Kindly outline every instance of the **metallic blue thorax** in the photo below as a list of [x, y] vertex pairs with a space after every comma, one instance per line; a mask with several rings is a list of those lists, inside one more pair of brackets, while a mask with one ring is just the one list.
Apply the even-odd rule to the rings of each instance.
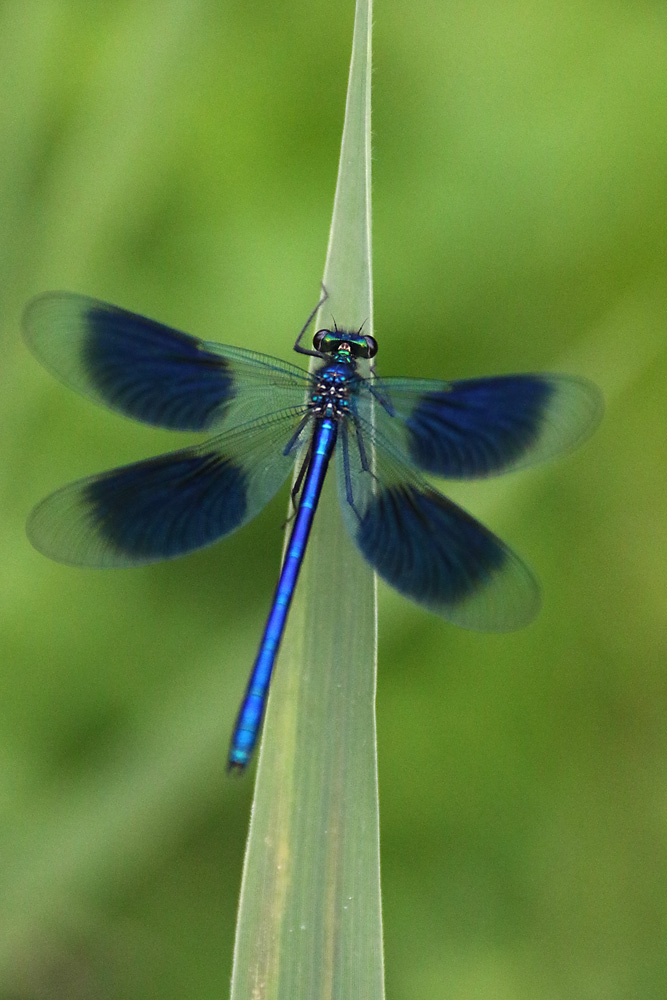
[[349, 408], [350, 393], [358, 379], [356, 375], [356, 361], [348, 355], [345, 360], [336, 361], [323, 367], [315, 374], [316, 381], [313, 393], [311, 397], [311, 411], [314, 416], [329, 418], [338, 421], [346, 416]]

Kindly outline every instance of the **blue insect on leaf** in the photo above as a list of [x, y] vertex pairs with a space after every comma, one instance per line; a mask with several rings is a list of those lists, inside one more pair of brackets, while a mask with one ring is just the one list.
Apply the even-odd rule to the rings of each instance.
[[[528, 624], [539, 608], [539, 590], [534, 577], [522, 560], [495, 535], [426, 482], [424, 474], [460, 479], [487, 477], [523, 468], [575, 448], [594, 429], [602, 414], [602, 396], [591, 382], [567, 375], [523, 374], [455, 381], [377, 377], [373, 365], [378, 343], [360, 330], [318, 330], [308, 348], [302, 342], [316, 309], [297, 338], [294, 351], [319, 360], [312, 373], [273, 357], [192, 337], [149, 319], [84, 296], [51, 292], [32, 301], [24, 314], [25, 341], [44, 366], [67, 385], [118, 412], [157, 427], [208, 433], [204, 443], [79, 480], [56, 491], [34, 507], [26, 527], [33, 546], [54, 560], [82, 567], [131, 567], [180, 556], [216, 542], [253, 519], [286, 481], [298, 456], [303, 456], [293, 492], [295, 513], [280, 575], [260, 646], [232, 736], [228, 767], [241, 771], [248, 765], [259, 735], [272, 674], [322, 487], [334, 452], [339, 496], [345, 524], [364, 558], [386, 582], [427, 609], [466, 629], [506, 632]], [[361, 375], [359, 360], [369, 361], [369, 375]]]

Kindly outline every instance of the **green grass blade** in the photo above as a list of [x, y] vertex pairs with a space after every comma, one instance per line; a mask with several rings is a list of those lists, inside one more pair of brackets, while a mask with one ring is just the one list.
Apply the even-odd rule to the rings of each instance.
[[[375, 726], [376, 610], [374, 576], [360, 558], [343, 527], [332, 475], [320, 503], [275, 678], [264, 730], [240, 902], [232, 984], [232, 1000], [256, 997], [314, 1000], [318, 998], [380, 998], [384, 997]], [[320, 313], [321, 325], [328, 326], [333, 315], [338, 325], [372, 331], [370, 207], [370, 94], [371, 0], [358, 0], [337, 188], [324, 279], [330, 297]]]

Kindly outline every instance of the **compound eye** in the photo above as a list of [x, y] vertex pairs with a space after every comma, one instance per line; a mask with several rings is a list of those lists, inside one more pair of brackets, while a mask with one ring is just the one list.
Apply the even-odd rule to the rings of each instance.
[[313, 346], [316, 351], [322, 351], [323, 342], [330, 332], [326, 330], [319, 330], [314, 334], [313, 341]]
[[363, 357], [369, 358], [373, 358], [377, 353], [378, 349], [378, 345], [376, 340], [371, 336], [366, 335], [364, 339], [366, 344], [366, 350]]
[[316, 351], [325, 354], [330, 354], [334, 353], [341, 339], [329, 330], [320, 330], [313, 336], [313, 345]]

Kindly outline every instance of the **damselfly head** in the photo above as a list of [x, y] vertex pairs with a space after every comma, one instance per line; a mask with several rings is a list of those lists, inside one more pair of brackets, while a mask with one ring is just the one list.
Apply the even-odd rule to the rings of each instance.
[[378, 346], [376, 340], [368, 335], [362, 335], [360, 330], [354, 333], [341, 330], [330, 331], [326, 330], [320, 330], [313, 336], [313, 345], [316, 351], [325, 355], [333, 355], [339, 352], [349, 353], [356, 358], [370, 359], [377, 354]]

